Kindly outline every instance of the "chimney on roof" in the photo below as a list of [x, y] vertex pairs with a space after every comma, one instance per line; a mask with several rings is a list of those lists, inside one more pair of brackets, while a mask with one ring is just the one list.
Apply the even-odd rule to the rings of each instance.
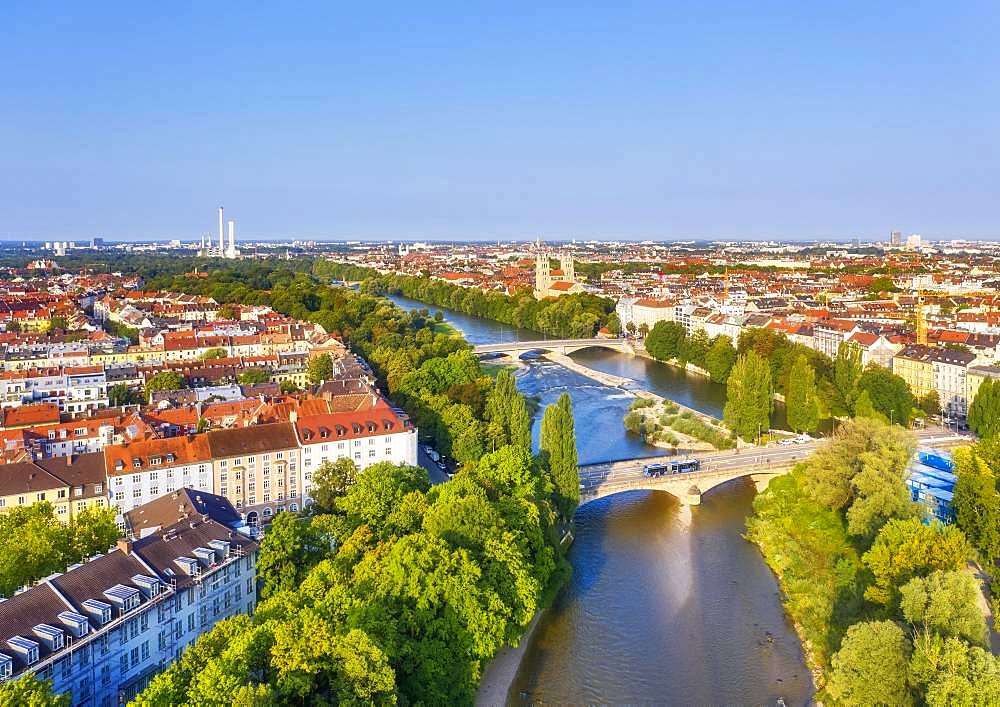
[[289, 422], [293, 424], [297, 423], [298, 414], [296, 410], [291, 410], [289, 413]]
[[73, 462], [73, 456], [74, 455], [70, 454], [66, 456], [66, 462], [67, 466], [72, 466]]
[[116, 547], [126, 555], [130, 555], [132, 551], [132, 541], [127, 538], [119, 538], [116, 543]]

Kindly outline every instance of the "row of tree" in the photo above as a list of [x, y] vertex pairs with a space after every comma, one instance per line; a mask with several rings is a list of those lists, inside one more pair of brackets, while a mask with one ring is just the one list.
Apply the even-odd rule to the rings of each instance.
[[976, 553], [961, 526], [923, 523], [921, 505], [912, 502], [906, 483], [907, 468], [916, 443], [911, 434], [875, 419], [862, 418], [842, 423], [830, 442], [791, 474], [774, 480], [754, 502], [755, 515], [748, 521], [748, 537], [758, 544], [781, 580], [789, 612], [803, 632], [810, 659], [823, 676], [818, 685], [821, 699], [847, 705], [894, 704], [991, 704], [1000, 699], [1000, 662], [987, 651], [987, 626], [978, 604], [979, 587], [963, 567]]
[[51, 502], [44, 501], [28, 506], [10, 508], [0, 516], [0, 595], [10, 596], [21, 586], [32, 583], [52, 573], [64, 571], [66, 567], [113, 546], [119, 535], [115, 520], [115, 513], [111, 509], [91, 507], [79, 512], [73, 522], [66, 524], [58, 520]]

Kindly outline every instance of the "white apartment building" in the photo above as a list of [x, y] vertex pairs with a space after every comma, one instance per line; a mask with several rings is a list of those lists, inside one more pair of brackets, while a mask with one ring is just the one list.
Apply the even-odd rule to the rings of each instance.
[[357, 411], [304, 416], [293, 420], [302, 449], [303, 487], [307, 503], [313, 472], [325, 462], [349, 457], [359, 469], [381, 462], [417, 465], [417, 429], [405, 417], [394, 410], [382, 399], [374, 407]]
[[648, 298], [632, 298], [622, 297], [616, 305], [616, 312], [619, 318], [623, 331], [630, 322], [638, 330], [644, 323], [650, 330], [658, 321], [674, 321], [674, 302], [667, 300]]
[[108, 481], [108, 491], [110, 504], [122, 513], [149, 502], [161, 495], [185, 487], [214, 493], [212, 457], [209, 448], [207, 434], [160, 439], [138, 440], [119, 445], [109, 445], [104, 448], [105, 465]]
[[254, 541], [201, 514], [134, 541], [120, 540], [116, 549], [46, 578], [26, 591], [0, 602], [0, 679], [10, 679], [29, 672], [42, 679], [52, 679], [54, 694], [69, 693], [74, 706], [110, 707], [127, 703], [148, 685], [152, 677], [178, 658], [182, 650], [221, 619], [240, 613], [252, 613], [256, 602], [255, 570], [258, 547]]
[[34, 403], [54, 403], [59, 406], [60, 412], [72, 415], [88, 414], [108, 406], [108, 385], [102, 366], [84, 366], [80, 367], [51, 368], [28, 371], [10, 371], [0, 374], [0, 407], [13, 407]]

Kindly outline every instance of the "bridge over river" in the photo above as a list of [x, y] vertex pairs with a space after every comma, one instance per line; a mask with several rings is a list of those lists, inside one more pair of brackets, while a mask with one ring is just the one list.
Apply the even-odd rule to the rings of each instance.
[[615, 338], [582, 338], [580, 339], [555, 339], [528, 341], [513, 341], [504, 343], [482, 344], [474, 347], [474, 353], [479, 354], [500, 353], [514, 356], [533, 351], [553, 352], [565, 355], [586, 348], [596, 347], [626, 353], [635, 353], [628, 340]]
[[[666, 491], [688, 505], [698, 505], [703, 494], [720, 485], [737, 478], [750, 477], [762, 491], [772, 478], [787, 472], [823, 444], [823, 440], [815, 440], [808, 443], [790, 446], [754, 447], [695, 455], [702, 465], [698, 471], [657, 477], [647, 477], [642, 472], [646, 464], [678, 458], [673, 456], [648, 457], [580, 466], [580, 505], [617, 493], [634, 490], [655, 490]], [[947, 449], [968, 442], [968, 438], [957, 435], [942, 435], [940, 430], [923, 430], [916, 433], [918, 444]]]

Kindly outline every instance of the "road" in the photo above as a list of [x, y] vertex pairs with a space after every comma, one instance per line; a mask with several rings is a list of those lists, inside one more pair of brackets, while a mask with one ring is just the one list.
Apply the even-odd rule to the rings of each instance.
[[[739, 450], [729, 450], [689, 455], [701, 461], [700, 471], [715, 471], [732, 470], [766, 464], [777, 464], [798, 461], [805, 458], [826, 442], [821, 439], [802, 444], [784, 446], [750, 447]], [[648, 463], [676, 458], [689, 458], [684, 456], [664, 456], [600, 463], [580, 467], [581, 488], [585, 489], [609, 481], [625, 481], [643, 476], [643, 469]], [[966, 439], [941, 428], [932, 428], [914, 432], [919, 444], [927, 444], [937, 442], [956, 442]]]
[[433, 460], [424, 452], [422, 444], [418, 444], [418, 464], [426, 469], [432, 484], [438, 484], [449, 480], [447, 474], [439, 468]]

